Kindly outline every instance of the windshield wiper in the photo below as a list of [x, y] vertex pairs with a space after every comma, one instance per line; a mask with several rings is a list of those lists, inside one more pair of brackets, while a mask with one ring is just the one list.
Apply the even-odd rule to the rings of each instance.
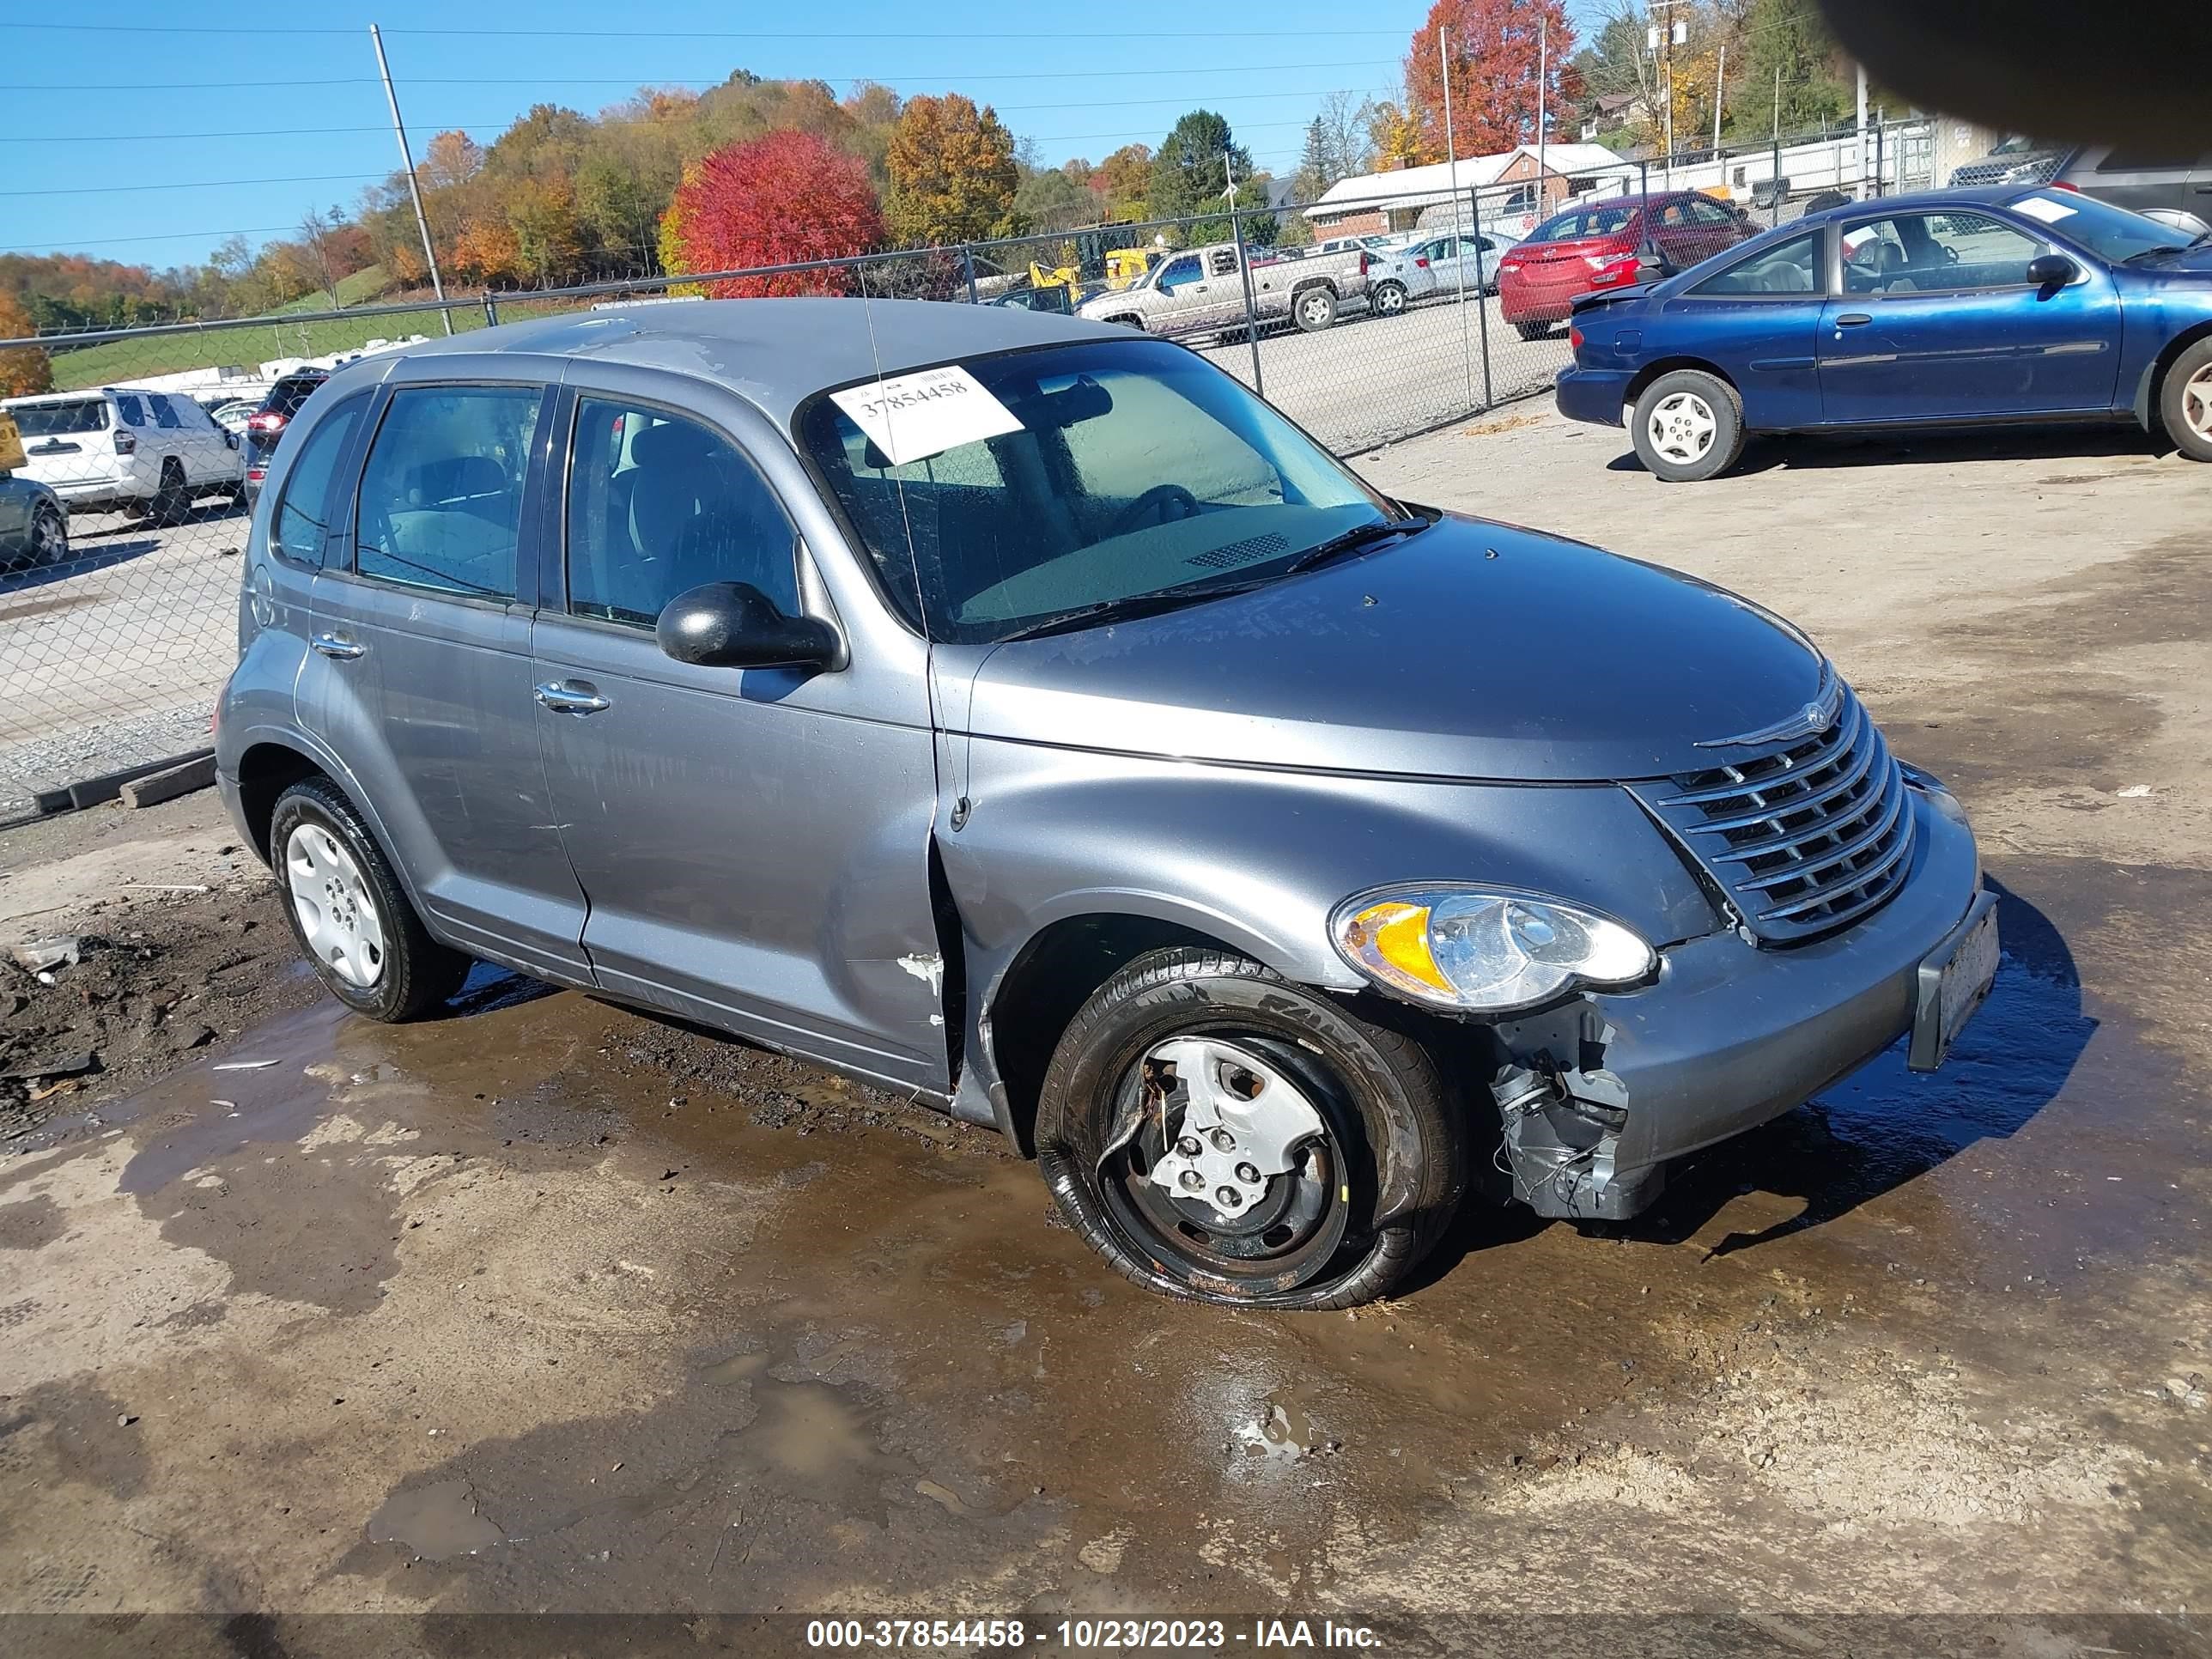
[[1415, 517], [1401, 520], [1381, 520], [1358, 526], [1327, 539], [1293, 559], [1280, 574], [1293, 574], [1313, 568], [1381, 542], [1430, 527], [1431, 520]]
[[1101, 624], [1148, 617], [1215, 599], [1251, 591], [1265, 583], [1249, 580], [1190, 584], [1115, 599], [1100, 601], [1041, 619], [1000, 636], [1000, 642], [1033, 639]]
[[2184, 252], [2200, 245], [2212, 235], [2211, 232], [2205, 236], [2202, 236], [2187, 244], [2160, 244], [2140, 250], [2124, 257], [2120, 263], [2126, 264], [2154, 255]]

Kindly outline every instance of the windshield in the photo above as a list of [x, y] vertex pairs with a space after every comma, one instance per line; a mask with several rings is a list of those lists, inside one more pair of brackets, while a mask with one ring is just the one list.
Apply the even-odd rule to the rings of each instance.
[[981, 422], [992, 434], [896, 466], [828, 393], [810, 399], [797, 422], [802, 447], [866, 545], [886, 593], [933, 640], [989, 642], [1086, 607], [1179, 590], [1273, 579], [1301, 556], [1354, 528], [1389, 519], [1386, 504], [1237, 381], [1192, 353], [1164, 342], [1115, 340], [981, 356], [960, 365], [1005, 412]]
[[99, 398], [73, 402], [15, 406], [9, 410], [15, 421], [21, 438], [29, 440], [96, 433], [106, 428], [107, 423], [106, 402]]
[[2191, 234], [2094, 198], [2075, 192], [2039, 190], [2011, 200], [2012, 210], [2045, 224], [2055, 232], [2113, 264], [2157, 248], [2182, 248], [2191, 243]]

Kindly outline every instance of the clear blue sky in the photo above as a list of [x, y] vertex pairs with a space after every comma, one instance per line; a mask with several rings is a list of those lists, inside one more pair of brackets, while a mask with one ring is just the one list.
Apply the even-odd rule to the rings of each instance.
[[[1302, 128], [1328, 91], [1391, 96], [1411, 32], [1425, 18], [1428, 0], [1377, 0], [1361, 7], [1324, 0], [1264, 0], [1257, 7], [1214, 7], [1169, 0], [917, 6], [909, 0], [847, 0], [835, 9], [836, 33], [803, 33], [832, 9], [691, 0], [552, 0], [490, 18], [442, 0], [375, 0], [372, 4], [277, 9], [199, 6], [162, 13], [177, 28], [148, 27], [140, 12], [71, 30], [0, 25], [0, 252], [74, 251], [158, 268], [197, 261], [233, 231], [256, 242], [288, 233], [310, 207], [353, 204], [361, 188], [397, 168], [397, 153], [366, 27], [380, 22], [417, 159], [431, 132], [459, 125], [487, 142], [532, 102], [552, 100], [592, 113], [643, 84], [714, 85], [739, 66], [769, 77], [820, 77], [842, 94], [855, 79], [875, 79], [906, 94], [958, 89], [993, 104], [1016, 134], [1035, 138], [1048, 164], [1159, 138], [1180, 112], [1201, 104], [1224, 113], [1260, 166], [1281, 174], [1296, 167]], [[57, 23], [82, 15], [42, 7], [33, 15]], [[454, 33], [477, 21], [495, 32]]]

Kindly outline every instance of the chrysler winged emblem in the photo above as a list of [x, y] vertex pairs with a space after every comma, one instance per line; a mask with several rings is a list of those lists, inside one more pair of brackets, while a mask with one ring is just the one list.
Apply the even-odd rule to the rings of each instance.
[[1723, 738], [1699, 741], [1694, 746], [1704, 748], [1761, 745], [1774, 743], [1787, 743], [1822, 733], [1833, 725], [1840, 712], [1844, 689], [1830, 664], [1823, 662], [1816, 696], [1793, 714], [1768, 726]]

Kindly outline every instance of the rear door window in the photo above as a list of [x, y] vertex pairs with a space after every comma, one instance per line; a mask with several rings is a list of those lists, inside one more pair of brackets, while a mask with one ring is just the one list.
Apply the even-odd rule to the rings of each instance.
[[157, 426], [163, 429], [181, 429], [184, 423], [167, 397], [157, 393], [149, 393], [148, 399], [151, 406]]
[[337, 503], [337, 466], [368, 404], [368, 394], [357, 394], [325, 416], [314, 428], [286, 479], [282, 499], [270, 526], [270, 547], [276, 556], [299, 565], [319, 566], [323, 562], [326, 535]]
[[511, 599], [515, 593], [516, 562], [529, 451], [543, 397], [538, 387], [470, 386], [403, 388], [393, 394], [364, 467], [357, 512], [356, 568], [361, 575], [391, 583], [493, 600]]

